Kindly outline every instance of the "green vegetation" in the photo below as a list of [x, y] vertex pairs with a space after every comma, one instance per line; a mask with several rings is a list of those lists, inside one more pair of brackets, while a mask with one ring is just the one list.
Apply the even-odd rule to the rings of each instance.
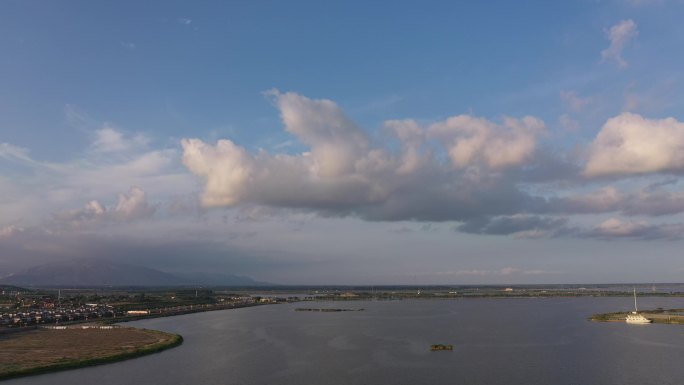
[[616, 312], [612, 313], [605, 313], [595, 314], [588, 318], [592, 321], [603, 322], [613, 322], [624, 321], [627, 314], [627, 312]]

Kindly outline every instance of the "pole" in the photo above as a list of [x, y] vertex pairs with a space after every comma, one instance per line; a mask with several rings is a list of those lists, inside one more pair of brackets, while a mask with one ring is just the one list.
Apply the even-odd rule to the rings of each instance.
[[636, 290], [634, 287], [634, 300], [635, 308], [635, 312], [638, 312], [636, 297]]

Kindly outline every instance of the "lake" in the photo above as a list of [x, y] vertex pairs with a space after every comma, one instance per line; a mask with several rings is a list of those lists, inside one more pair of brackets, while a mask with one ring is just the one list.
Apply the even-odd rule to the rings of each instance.
[[[128, 325], [177, 333], [185, 336], [184, 344], [168, 351], [118, 363], [5, 381], [6, 385], [139, 384], [267, 384], [271, 385], [330, 384], [588, 384], [678, 384], [684, 377], [684, 325], [629, 325], [621, 323], [593, 323], [585, 319], [593, 313], [630, 310], [632, 297], [617, 298], [558, 298], [311, 302], [265, 306], [203, 313], [133, 322]], [[684, 298], [639, 298], [640, 308], [684, 308]], [[296, 307], [365, 308], [359, 312], [296, 312]], [[430, 351], [430, 344], [454, 344], [454, 351]]]

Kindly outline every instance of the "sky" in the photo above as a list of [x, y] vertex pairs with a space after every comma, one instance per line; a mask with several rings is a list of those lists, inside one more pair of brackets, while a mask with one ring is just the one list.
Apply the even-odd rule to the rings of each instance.
[[684, 182], [684, 2], [672, 0], [483, 1], [251, 1], [4, 1], [0, 2], [0, 276], [43, 263], [85, 257], [103, 258], [176, 272], [216, 272], [245, 275], [261, 281], [285, 284], [473, 284], [683, 282]]

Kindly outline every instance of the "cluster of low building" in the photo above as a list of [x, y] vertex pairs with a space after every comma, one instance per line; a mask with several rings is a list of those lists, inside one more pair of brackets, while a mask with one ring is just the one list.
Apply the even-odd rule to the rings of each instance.
[[[214, 295], [214, 303], [192, 303], [192, 297], [188, 303], [186, 298], [174, 306], [159, 306], [159, 302], [150, 305], [143, 302], [121, 306], [121, 298], [110, 298], [117, 307], [105, 304], [103, 296], [97, 303], [84, 303], [72, 297], [29, 295], [18, 293], [5, 293], [0, 299], [6, 299], [0, 306], [0, 329], [51, 325], [56, 326], [69, 323], [76, 323], [107, 318], [161, 316], [208, 310], [256, 305], [261, 304], [271, 304], [302, 301], [302, 297], [292, 296], [284, 297], [265, 294], [237, 294], [229, 293]], [[178, 300], [173, 292], [169, 298], [173, 301]], [[313, 297], [308, 297], [303, 300], [313, 300]]]
[[61, 322], [66, 322], [106, 318], [110, 318], [124, 314], [116, 314], [114, 310], [111, 306], [102, 304], [88, 304], [84, 306], [73, 308], [41, 308], [22, 311], [11, 312], [7, 312], [0, 314], [0, 327], [9, 327], [28, 326], [44, 324], [58, 324]]

